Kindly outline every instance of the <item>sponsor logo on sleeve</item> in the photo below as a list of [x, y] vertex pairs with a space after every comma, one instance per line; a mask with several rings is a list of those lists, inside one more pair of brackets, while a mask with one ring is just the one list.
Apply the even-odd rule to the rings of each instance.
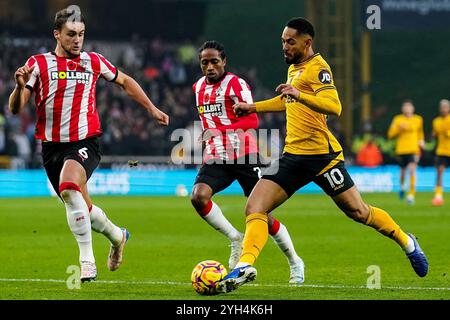
[[332, 82], [332, 78], [330, 72], [326, 70], [321, 70], [319, 74], [319, 81], [323, 84], [331, 84]]

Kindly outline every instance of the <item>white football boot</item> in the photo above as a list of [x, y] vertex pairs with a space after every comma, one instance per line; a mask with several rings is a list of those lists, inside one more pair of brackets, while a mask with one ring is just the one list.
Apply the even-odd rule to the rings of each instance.
[[298, 258], [296, 262], [292, 264], [288, 264], [290, 265], [290, 275], [289, 284], [294, 285], [300, 285], [304, 283], [304, 271], [305, 267], [304, 263], [300, 257], [296, 257]]
[[80, 266], [81, 264], [81, 271], [80, 280], [82, 283], [85, 282], [95, 281], [97, 276], [97, 271], [95, 263], [90, 262], [86, 261], [81, 261]]

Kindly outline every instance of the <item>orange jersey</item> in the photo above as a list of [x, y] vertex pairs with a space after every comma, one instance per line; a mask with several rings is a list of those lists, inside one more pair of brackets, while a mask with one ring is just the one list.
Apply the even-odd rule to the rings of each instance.
[[445, 156], [450, 157], [450, 114], [444, 117], [440, 116], [433, 120], [433, 132], [437, 139], [436, 155], [441, 156]]
[[[287, 98], [285, 100], [287, 124], [287, 134], [284, 152], [301, 155], [308, 155], [327, 154], [335, 152], [342, 151], [342, 147], [327, 127], [327, 115], [315, 111], [295, 99]], [[324, 59], [317, 53], [312, 56], [307, 60], [299, 64], [290, 66], [288, 72], [287, 83], [289, 83], [303, 94], [307, 94], [313, 96], [317, 96], [319, 92], [323, 92], [321, 96], [329, 95], [340, 104], [330, 67]]]
[[407, 117], [402, 114], [394, 117], [392, 122], [388, 131], [388, 139], [397, 139], [395, 151], [397, 155], [410, 154], [420, 154], [419, 142], [424, 140], [423, 124], [423, 120], [421, 116], [417, 115], [413, 115], [412, 117]]

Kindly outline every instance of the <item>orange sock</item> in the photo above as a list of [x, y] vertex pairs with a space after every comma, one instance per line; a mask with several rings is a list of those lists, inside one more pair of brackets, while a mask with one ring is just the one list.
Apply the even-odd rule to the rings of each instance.
[[255, 262], [266, 242], [268, 238], [268, 218], [266, 214], [257, 213], [253, 213], [248, 215], [246, 219], [246, 229], [243, 241], [243, 248], [241, 257], [239, 262], [247, 263], [253, 265]]
[[399, 227], [388, 213], [381, 209], [374, 207], [369, 206], [369, 217], [366, 224], [372, 227], [382, 234], [393, 239], [395, 241], [403, 248], [407, 246], [409, 238], [407, 234]]
[[410, 187], [408, 195], [410, 195], [414, 196], [415, 194], [415, 188], [416, 180], [415, 175], [411, 175], [410, 178]]
[[438, 197], [442, 197], [443, 195], [443, 190], [442, 186], [436, 186], [435, 191], [435, 196]]

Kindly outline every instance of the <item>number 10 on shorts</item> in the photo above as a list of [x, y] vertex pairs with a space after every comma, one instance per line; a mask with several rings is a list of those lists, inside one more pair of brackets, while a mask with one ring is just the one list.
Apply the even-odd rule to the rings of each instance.
[[331, 188], [335, 188], [336, 185], [341, 185], [344, 181], [344, 177], [340, 170], [337, 168], [335, 168], [330, 171], [325, 173], [324, 176], [328, 181], [330, 184]]

